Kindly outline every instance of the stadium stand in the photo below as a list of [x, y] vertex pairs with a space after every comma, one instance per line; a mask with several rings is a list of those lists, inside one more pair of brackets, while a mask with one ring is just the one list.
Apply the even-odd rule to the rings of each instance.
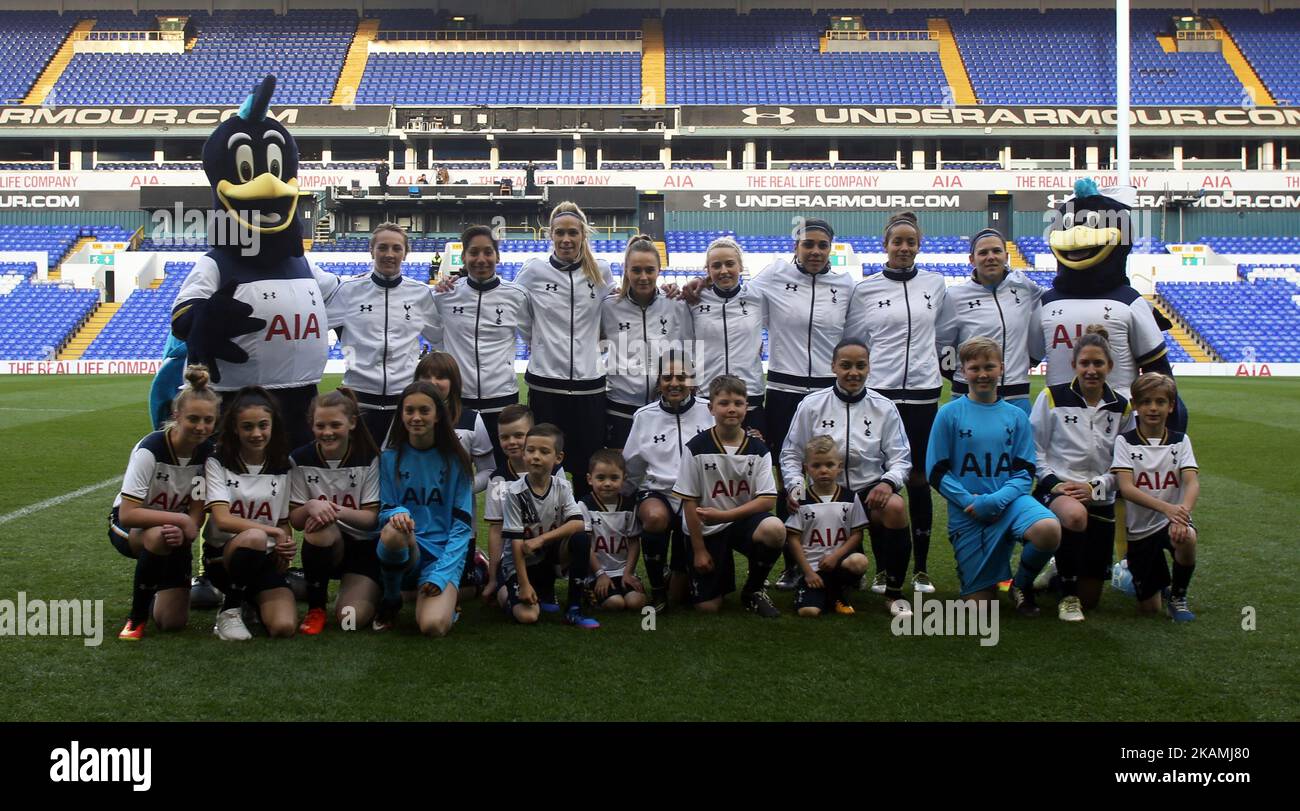
[[90, 313], [99, 301], [99, 291], [79, 289], [65, 283], [32, 282], [21, 274], [6, 274], [7, 278], [0, 280], [0, 357], [17, 360], [53, 360], [55, 352], [68, 336]]
[[94, 166], [94, 170], [105, 171], [191, 171], [202, 170], [202, 163], [198, 161], [167, 161], [155, 163], [151, 162], [107, 161], [99, 161]]
[[1219, 254], [1300, 254], [1300, 236], [1253, 236], [1249, 237], [1227, 236], [1225, 237], [1205, 237], [1196, 241], [1206, 244]]
[[[76, 53], [55, 86], [56, 96], [86, 104], [228, 104], [241, 102], [251, 87], [268, 73], [277, 75], [276, 103], [283, 104], [328, 104], [357, 24], [355, 12], [336, 10], [291, 11], [281, 17], [269, 11], [241, 10], [189, 14], [199, 33], [192, 50], [177, 54]], [[148, 27], [153, 17], [122, 12], [95, 14], [96, 30], [129, 30], [126, 26]]]
[[167, 262], [164, 268], [164, 278], [157, 288], [138, 289], [132, 292], [104, 329], [91, 343], [82, 357], [86, 359], [125, 359], [161, 357], [164, 350], [171, 311], [181, 284], [192, 269], [194, 262]]
[[[1111, 105], [1115, 103], [1114, 11], [1073, 9], [1026, 14], [1023, 10], [973, 10], [967, 14], [947, 14], [978, 98], [984, 104], [1045, 104]], [[1173, 10], [1132, 10], [1131, 27], [1132, 104], [1193, 105], [1205, 104], [1236, 105], [1243, 100], [1243, 87], [1220, 53], [1165, 53], [1155, 38], [1157, 33], [1166, 33]]]
[[896, 164], [880, 162], [839, 162], [835, 163], [825, 162], [792, 162], [786, 168], [797, 171], [822, 171], [837, 170], [860, 171], [882, 171], [895, 170], [899, 168]]
[[1254, 10], [1224, 9], [1202, 11], [1203, 15], [1216, 17], [1222, 21], [1251, 65], [1279, 104], [1292, 106], [1300, 104], [1300, 67], [1297, 63], [1293, 36], [1285, 36], [1280, 32], [1294, 32], [1300, 28], [1300, 9], [1276, 10], [1266, 15]]
[[371, 54], [357, 97], [358, 103], [415, 104], [542, 104], [626, 105], [639, 103], [641, 88], [639, 52], [430, 53], [378, 52]]
[[[754, 11], [746, 15], [711, 10], [669, 11], [664, 16], [667, 94], [668, 103], [684, 104], [943, 103], [946, 80], [937, 52], [820, 53], [819, 40], [829, 26], [829, 15], [790, 10]], [[872, 27], [891, 30], [926, 30], [926, 14], [917, 12], [898, 12], [888, 15], [877, 13]]]
[[73, 15], [61, 15], [51, 12], [17, 11], [0, 11], [0, 28], [5, 34], [0, 43], [0, 57], [4, 60], [5, 69], [0, 75], [0, 99], [9, 104], [21, 103], [31, 87], [64, 40], [78, 19]]
[[1201, 283], [1195, 282], [1158, 282], [1156, 292], [1161, 296], [1228, 362], [1300, 362], [1300, 307], [1296, 302], [1300, 287], [1292, 278], [1259, 278], [1254, 281]]
[[80, 237], [93, 237], [107, 241], [125, 241], [130, 239], [132, 232], [116, 226], [40, 225], [0, 225], [0, 251], [46, 251], [48, 256], [48, 266], [54, 268]]

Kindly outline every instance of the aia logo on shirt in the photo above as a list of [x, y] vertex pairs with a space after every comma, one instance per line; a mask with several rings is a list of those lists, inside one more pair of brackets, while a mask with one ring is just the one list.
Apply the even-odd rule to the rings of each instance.
[[709, 497], [715, 499], [724, 496], [734, 499], [752, 498], [752, 491], [749, 483], [746, 479], [734, 480], [723, 479], [715, 482]]
[[340, 495], [331, 495], [328, 499], [323, 495], [318, 498], [321, 500], [328, 500], [341, 507], [349, 509], [358, 509], [358, 506], [352, 494], [346, 493]]
[[439, 487], [431, 487], [426, 490], [408, 486], [402, 496], [401, 504], [406, 505], [433, 506], [440, 506], [445, 504]]
[[276, 314], [272, 319], [263, 340], [268, 342], [277, 336], [289, 341], [312, 339], [319, 340], [322, 336], [319, 322], [315, 313], [309, 313], [304, 321], [301, 313], [293, 313], [292, 318], [292, 327], [284, 315]]
[[183, 512], [188, 511], [190, 500], [188, 495], [180, 495], [164, 493], [158, 493], [147, 504], [147, 508], [168, 512]]
[[805, 542], [805, 547], [815, 547], [832, 548], [837, 547], [847, 542], [847, 530], [842, 527], [837, 528], [827, 527], [812, 527]]
[[269, 502], [248, 502], [235, 500], [230, 503], [230, 511], [232, 515], [249, 520], [269, 523], [274, 523], [274, 519]]
[[1176, 489], [1181, 485], [1173, 471], [1157, 472], [1149, 473], [1144, 471], [1137, 474], [1134, 479], [1134, 484], [1139, 488], [1146, 490], [1153, 490]]
[[[1074, 345], [1073, 341], [1079, 339], [1083, 335], [1086, 328], [1084, 324], [1077, 324], [1073, 325], [1073, 334], [1071, 334], [1069, 327], [1064, 324], [1057, 324], [1054, 329], [1052, 343], [1050, 349], [1056, 349], [1062, 347], [1072, 350]], [[1106, 318], [1111, 317], [1107, 311]]]
[[990, 453], [984, 453], [982, 460], [974, 454], [969, 452], [964, 455], [958, 476], [972, 474], [977, 477], [995, 478], [1005, 474], [1010, 474], [1012, 470], [1010, 457], [1006, 452], [1000, 453], [995, 461]]
[[612, 556], [621, 556], [627, 554], [628, 549], [626, 539], [620, 535], [608, 536], [608, 537], [597, 534], [594, 540], [594, 550], [599, 553], [603, 553]]

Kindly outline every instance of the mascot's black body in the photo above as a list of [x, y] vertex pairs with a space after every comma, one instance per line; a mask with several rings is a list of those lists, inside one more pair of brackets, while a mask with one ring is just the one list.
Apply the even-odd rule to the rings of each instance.
[[207, 140], [203, 152], [204, 169], [214, 190], [214, 216], [209, 226], [210, 251], [198, 261], [179, 292], [172, 316], [172, 333], [188, 343], [189, 362], [208, 364], [215, 388], [227, 403], [242, 386], [259, 385], [275, 393], [295, 447], [310, 440], [305, 411], [322, 375], [328, 351], [325, 300], [337, 288], [338, 278], [314, 268], [303, 255], [301, 224], [296, 217], [298, 149], [288, 130], [266, 114], [276, 81], [267, 76], [236, 115], [222, 122]]
[[[1051, 289], [1042, 298], [1044, 353], [1034, 351], [1048, 361], [1047, 385], [1068, 383], [1073, 379], [1072, 358], [1074, 343], [1094, 323], [1106, 327], [1116, 363], [1107, 382], [1126, 397], [1133, 381], [1141, 371], [1172, 374], [1163, 332], [1169, 325], [1130, 284], [1125, 271], [1132, 244], [1131, 206], [1116, 197], [1123, 193], [1102, 194], [1091, 179], [1076, 182], [1075, 195], [1058, 208], [1058, 226], [1050, 234], [1049, 244], [1059, 267]], [[1182, 431], [1186, 424], [1186, 412], [1180, 400], [1169, 427]]]

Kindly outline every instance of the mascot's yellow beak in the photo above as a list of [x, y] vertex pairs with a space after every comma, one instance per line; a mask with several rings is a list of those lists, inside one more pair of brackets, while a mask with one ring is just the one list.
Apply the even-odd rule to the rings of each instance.
[[1085, 270], [1104, 262], [1117, 246], [1121, 244], [1122, 234], [1120, 228], [1094, 228], [1086, 226], [1076, 226], [1066, 230], [1052, 231], [1049, 236], [1049, 245], [1058, 263], [1072, 270]]
[[[267, 171], [246, 183], [236, 184], [224, 179], [217, 183], [216, 192], [226, 210], [244, 227], [264, 233], [276, 233], [288, 227], [295, 215], [299, 189], [296, 177], [283, 181]], [[287, 213], [257, 210], [260, 203], [287, 199], [289, 203]], [[251, 213], [254, 222], [248, 222], [243, 216]], [[246, 204], [241, 207], [238, 203]]]

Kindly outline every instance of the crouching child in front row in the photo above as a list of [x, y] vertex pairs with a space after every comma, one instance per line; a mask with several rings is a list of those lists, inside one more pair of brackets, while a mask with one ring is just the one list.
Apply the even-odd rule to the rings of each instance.
[[832, 608], [836, 614], [851, 615], [855, 613], [847, 594], [868, 570], [869, 560], [862, 550], [863, 529], [868, 525], [868, 518], [860, 500], [838, 484], [843, 465], [837, 445], [830, 436], [820, 435], [812, 438], [804, 447], [804, 472], [810, 481], [810, 487], [787, 520], [787, 545], [802, 573], [796, 588], [795, 607], [799, 616], [816, 617]]
[[392, 627], [401, 608], [401, 592], [407, 589], [417, 589], [416, 618], [421, 633], [435, 637], [446, 636], [457, 617], [456, 606], [465, 557], [470, 545], [473, 504], [471, 461], [455, 434], [447, 406], [430, 383], [418, 382], [408, 385], [401, 394], [392, 433], [392, 446], [383, 452], [380, 463], [380, 537], [377, 549], [384, 591], [375, 625], [377, 631]]
[[499, 603], [518, 623], [531, 624], [538, 622], [542, 608], [541, 595], [553, 595], [557, 568], [567, 569], [569, 587], [564, 624], [588, 630], [599, 628], [599, 622], [582, 614], [590, 557], [590, 544], [582, 511], [575, 500], [572, 487], [562, 471], [553, 473], [564, 457], [564, 434], [553, 424], [541, 423], [528, 430], [524, 448], [525, 476], [498, 488], [503, 544], [497, 578]]
[[724, 596], [735, 589], [734, 551], [748, 557], [749, 571], [740, 598], [746, 609], [768, 619], [781, 615], [765, 591], [766, 579], [785, 541], [785, 528], [781, 520], [770, 513], [776, 501], [777, 488], [772, 471], [772, 455], [762, 440], [747, 435], [743, 426], [747, 410], [747, 388], [743, 381], [731, 375], [719, 375], [709, 386], [709, 408], [716, 426], [686, 442], [673, 494], [682, 500], [683, 529], [689, 538], [687, 572], [692, 602], [697, 610], [713, 614], [720, 609]]
[[625, 461], [620, 451], [606, 448], [594, 452], [589, 461], [588, 483], [592, 489], [579, 503], [589, 528], [591, 573], [589, 591], [593, 604], [607, 610], [640, 610], [646, 603], [645, 588], [635, 573], [640, 555], [640, 525], [637, 518], [635, 498], [621, 493], [627, 471]]
[[1030, 496], [1036, 472], [1036, 455], [1030, 423], [1024, 411], [998, 398], [997, 388], [1004, 371], [1000, 344], [992, 339], [976, 336], [962, 343], [958, 355], [970, 393], [954, 400], [940, 408], [927, 446], [927, 480], [948, 502], [948, 530], [956, 561], [961, 598], [976, 600], [996, 600], [998, 583], [1010, 577], [1010, 559], [1017, 541], [1024, 544], [1011, 592], [1018, 615], [1035, 618], [1039, 613], [1033, 597], [1033, 581], [1061, 543], [1061, 525], [1053, 513]]

